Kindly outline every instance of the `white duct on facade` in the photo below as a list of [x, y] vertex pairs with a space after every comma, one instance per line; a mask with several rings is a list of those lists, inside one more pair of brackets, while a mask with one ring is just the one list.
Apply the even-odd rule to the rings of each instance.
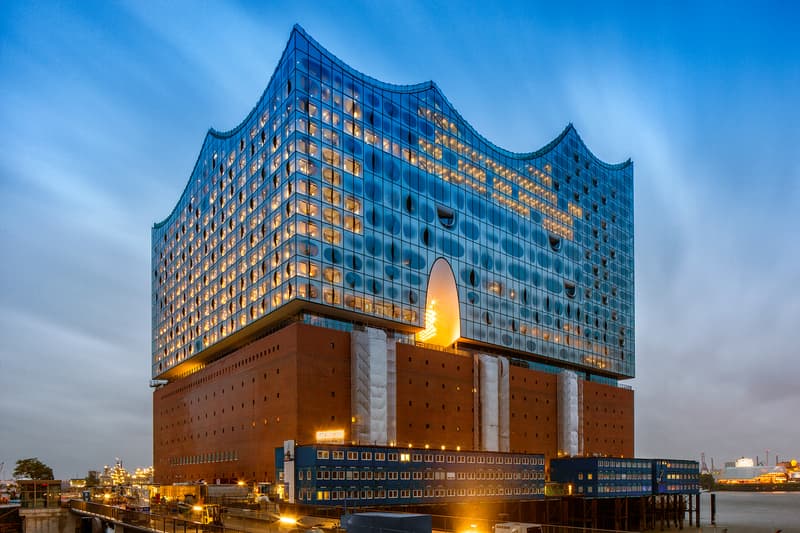
[[558, 374], [558, 419], [557, 423], [558, 437], [558, 455], [574, 456], [582, 454], [583, 450], [582, 442], [583, 438], [582, 425], [582, 388], [576, 372], [564, 370]]
[[387, 358], [387, 345], [386, 334], [382, 329], [366, 328], [362, 330], [352, 330], [351, 335], [351, 407], [354, 420], [351, 431], [352, 439], [359, 443], [383, 445], [387, 445], [388, 408], [387, 391], [388, 385]]
[[479, 423], [477, 426], [479, 435], [478, 449], [489, 451], [508, 451], [510, 447], [509, 380], [509, 364], [506, 358], [483, 354], [479, 354], [475, 356], [478, 394], [475, 395], [477, 404], [475, 410], [480, 413]]
[[584, 406], [583, 387], [584, 379], [577, 379], [578, 391], [578, 403], [577, 401], [578, 409], [578, 455], [583, 456], [584, 454]]
[[396, 443], [397, 437], [396, 404], [397, 379], [396, 364], [396, 346], [397, 342], [394, 336], [388, 336], [386, 341], [387, 359], [387, 441], [390, 443]]
[[288, 503], [295, 503], [296, 486], [295, 477], [295, 440], [284, 440], [284, 477], [283, 481], [287, 486]]
[[480, 358], [479, 354], [473, 354], [473, 425], [474, 429], [473, 434], [473, 449], [478, 450], [482, 450], [481, 411], [480, 395], [476, 392], [480, 391], [481, 374], [480, 369]]
[[498, 412], [499, 452], [510, 452], [510, 369], [508, 359], [504, 357], [496, 357], [498, 372]]
[[499, 419], [498, 396], [498, 368], [494, 357], [482, 354], [479, 357], [480, 379], [479, 397], [480, 401], [481, 423], [480, 429], [481, 437], [481, 450], [490, 451], [499, 451], [499, 445], [498, 431]]

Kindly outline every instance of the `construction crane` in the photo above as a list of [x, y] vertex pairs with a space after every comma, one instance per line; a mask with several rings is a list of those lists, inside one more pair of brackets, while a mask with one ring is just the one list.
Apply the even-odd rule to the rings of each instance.
[[703, 475], [704, 474], [710, 473], [706, 463], [705, 454], [704, 452], [701, 452], [701, 466], [700, 471]]

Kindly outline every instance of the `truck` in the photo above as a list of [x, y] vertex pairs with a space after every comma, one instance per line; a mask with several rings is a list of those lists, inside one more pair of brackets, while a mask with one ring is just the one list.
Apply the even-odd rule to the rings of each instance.
[[515, 522], [504, 522], [495, 524], [493, 531], [496, 533], [543, 533], [542, 526], [539, 524]]

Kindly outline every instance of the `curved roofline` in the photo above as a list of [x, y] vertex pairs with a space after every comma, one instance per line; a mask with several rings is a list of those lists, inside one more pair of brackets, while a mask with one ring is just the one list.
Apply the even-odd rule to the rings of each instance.
[[201, 157], [210, 138], [213, 137], [217, 139], [227, 139], [238, 133], [253, 116], [266, 95], [279, 69], [282, 64], [290, 45], [294, 32], [298, 29], [303, 30], [296, 24], [295, 24], [282, 53], [269, 80], [261, 94], [254, 105], [246, 116], [238, 125], [231, 129], [226, 131], [221, 131], [211, 127], [207, 131], [200, 148], [196, 160], [184, 189], [170, 214], [159, 222], [154, 223], [152, 230], [160, 228], [172, 218], [185, 195], [187, 194], [191, 179], [200, 163]]
[[431, 80], [414, 84], [395, 84], [382, 81], [361, 72], [344, 62], [313, 38], [298, 24], [294, 24], [281, 56], [263, 92], [245, 118], [236, 127], [222, 132], [212, 127], [208, 129], [187, 182], [184, 189], [170, 214], [161, 221], [154, 223], [153, 230], [160, 228], [173, 217], [187, 192], [209, 138], [227, 139], [238, 133], [250, 120], [262, 102], [289, 50], [292, 39], [296, 33], [301, 35], [344, 71], [361, 81], [382, 89], [398, 93], [413, 94], [433, 89], [443, 101], [457, 117], [460, 122], [477, 138], [499, 154], [513, 159], [524, 160], [536, 159], [545, 155], [562, 142], [567, 135], [572, 131], [596, 163], [610, 170], [621, 170], [632, 164], [631, 158], [619, 163], [608, 163], [598, 158], [586, 145], [571, 122], [564, 129], [558, 136], [541, 148], [530, 152], [514, 152], [498, 146], [475, 129], [449, 100], [436, 83]]
[[506, 156], [521, 160], [526, 160], [541, 157], [550, 151], [564, 139], [570, 130], [574, 131], [581, 143], [597, 163], [609, 169], [622, 169], [632, 163], [631, 159], [618, 163], [608, 163], [598, 158], [585, 144], [572, 123], [568, 124], [562, 132], [554, 139], [541, 148], [530, 152], [515, 152], [502, 148], [491, 141], [475, 129], [449, 100], [439, 86], [432, 80], [409, 85], [395, 84], [376, 79], [354, 68], [336, 56], [307, 33], [299, 24], [295, 24], [292, 31], [300, 33], [338, 66], [347, 71], [356, 78], [383, 89], [401, 93], [412, 93], [421, 92], [428, 89], [433, 89], [457, 116], [460, 121], [478, 138], [494, 150]]

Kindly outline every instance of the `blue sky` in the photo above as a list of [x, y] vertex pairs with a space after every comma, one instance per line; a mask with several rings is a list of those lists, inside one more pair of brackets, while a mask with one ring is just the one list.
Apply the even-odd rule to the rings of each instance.
[[119, 457], [132, 467], [151, 463], [150, 318], [150, 227], [169, 213], [185, 185], [208, 127], [229, 130], [246, 116], [266, 86], [294, 23], [299, 23], [320, 43], [353, 67], [387, 82], [410, 83], [433, 79], [466, 119], [488, 139], [512, 151], [530, 151], [545, 145], [571, 121], [595, 155], [608, 162], [635, 160], [637, 326], [636, 455], [698, 457], [701, 451], [720, 462], [741, 456], [800, 455], [797, 330], [800, 319], [800, 251], [796, 235], [800, 216], [800, 45], [795, 37], [800, 11], [794, 3], [542, 3], [380, 2], [159, 3], [143, 2], [5, 2], [0, 5], [0, 149], [0, 250], [0, 459], [10, 469], [16, 459], [36, 455], [55, 468], [57, 477], [80, 476]]

